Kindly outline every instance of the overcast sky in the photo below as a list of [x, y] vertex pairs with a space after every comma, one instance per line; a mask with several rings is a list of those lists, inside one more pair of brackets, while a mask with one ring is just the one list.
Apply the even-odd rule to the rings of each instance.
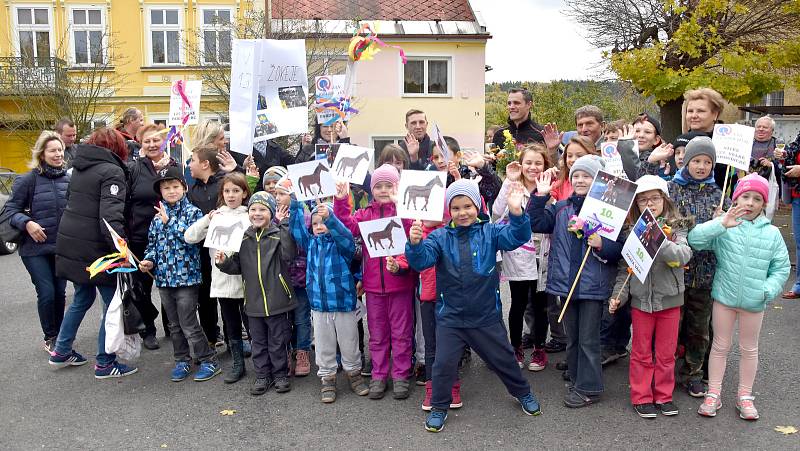
[[[596, 79], [603, 74], [597, 66], [602, 60], [601, 51], [591, 46], [584, 38], [578, 25], [571, 21], [563, 12], [563, 0], [470, 0], [472, 7], [482, 15], [492, 38], [488, 41], [486, 49], [486, 63], [494, 69], [486, 74], [486, 82], [494, 82], [514, 80], [535, 81], [548, 81], [562, 79]], [[548, 54], [553, 55], [554, 64], [544, 64]]]

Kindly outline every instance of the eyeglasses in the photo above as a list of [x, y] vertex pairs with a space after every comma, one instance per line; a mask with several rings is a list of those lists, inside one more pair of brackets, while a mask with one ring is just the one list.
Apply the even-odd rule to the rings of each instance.
[[646, 198], [642, 197], [637, 198], [636, 200], [637, 204], [642, 205], [646, 205], [650, 204], [654, 205], [663, 202], [663, 198], [660, 194], [656, 196], [651, 196]]

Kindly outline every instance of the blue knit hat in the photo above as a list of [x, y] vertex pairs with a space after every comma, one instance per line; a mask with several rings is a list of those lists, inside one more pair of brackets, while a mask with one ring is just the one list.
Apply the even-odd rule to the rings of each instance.
[[255, 204], [261, 204], [265, 206], [269, 209], [272, 216], [274, 217], [276, 210], [276, 202], [272, 195], [265, 191], [260, 191], [253, 194], [250, 198], [248, 204], [248, 208]]
[[446, 190], [446, 204], [449, 210], [452, 199], [458, 196], [468, 196], [479, 210], [482, 203], [479, 189], [477, 183], [468, 179], [461, 179], [452, 183]]

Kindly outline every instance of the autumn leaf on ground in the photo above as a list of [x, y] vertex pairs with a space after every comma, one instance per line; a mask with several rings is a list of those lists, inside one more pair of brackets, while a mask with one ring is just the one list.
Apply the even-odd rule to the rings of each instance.
[[783, 309], [783, 307], [779, 305], [774, 305], [773, 308], [776, 309]]
[[794, 434], [798, 432], [798, 429], [793, 426], [775, 426], [774, 430], [781, 433], [785, 435]]
[[226, 409], [219, 412], [221, 416], [230, 416], [234, 415], [237, 411], [232, 409]]

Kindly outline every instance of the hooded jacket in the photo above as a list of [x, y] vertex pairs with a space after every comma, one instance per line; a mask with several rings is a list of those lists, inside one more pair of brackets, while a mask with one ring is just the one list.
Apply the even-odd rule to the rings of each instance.
[[[99, 257], [116, 252], [115, 243], [103, 222], [104, 218], [121, 238], [128, 236], [125, 229], [125, 214], [128, 180], [127, 167], [123, 161], [109, 150], [95, 145], [78, 145], [70, 181], [67, 205], [59, 224], [56, 245], [56, 275], [76, 283], [85, 284], [90, 283], [89, 274], [85, 268]], [[103, 273], [91, 278], [91, 284], [116, 286], [116, 275]]]
[[[14, 179], [11, 196], [4, 207], [16, 212], [11, 218], [11, 225], [22, 231], [23, 240], [19, 250], [20, 257], [51, 255], [55, 253], [57, 236], [60, 221], [67, 204], [68, 189], [70, 177], [64, 169], [59, 171], [34, 169]], [[44, 229], [46, 240], [40, 244], [34, 241], [26, 230], [26, 226], [29, 221], [34, 221]]]
[[267, 229], [256, 229], [252, 226], [245, 232], [240, 251], [226, 258], [223, 262], [215, 264], [222, 272], [233, 275], [242, 274], [245, 299], [245, 311], [248, 317], [268, 317], [286, 313], [296, 308], [297, 304], [289, 278], [288, 267], [296, 252], [296, 246], [289, 229], [287, 218], [278, 226], [271, 222]]
[[169, 220], [165, 225], [160, 216], [156, 216], [152, 219], [148, 233], [148, 246], [142, 259], [152, 261], [154, 265], [156, 286], [163, 288], [185, 287], [199, 285], [202, 280], [200, 261], [200, 247], [185, 240], [185, 232], [193, 224], [200, 220], [203, 216], [199, 209], [190, 203], [185, 195], [174, 205], [164, 204]]

